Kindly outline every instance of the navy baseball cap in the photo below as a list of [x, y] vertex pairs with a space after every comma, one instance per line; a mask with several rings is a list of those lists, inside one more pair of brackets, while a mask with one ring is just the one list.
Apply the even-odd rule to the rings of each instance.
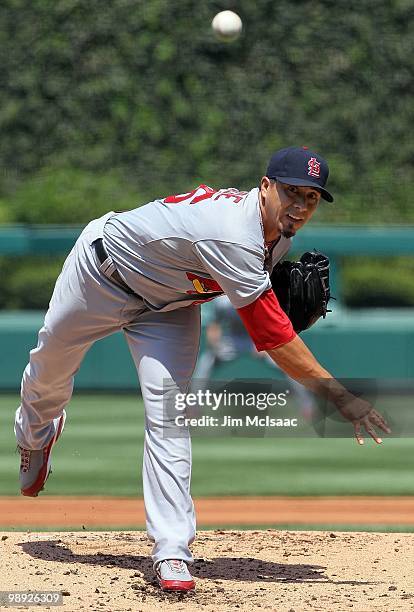
[[329, 175], [329, 168], [327, 162], [318, 154], [310, 150], [306, 147], [289, 147], [278, 151], [273, 154], [270, 160], [266, 173], [267, 178], [275, 179], [287, 184], [301, 186], [316, 187], [321, 193], [321, 197], [329, 202], [333, 202], [334, 198], [325, 188], [326, 183]]

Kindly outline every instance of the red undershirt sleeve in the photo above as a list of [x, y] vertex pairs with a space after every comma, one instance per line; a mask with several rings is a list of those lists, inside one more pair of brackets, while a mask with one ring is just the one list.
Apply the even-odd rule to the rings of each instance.
[[268, 350], [273, 349], [288, 343], [297, 336], [288, 317], [281, 307], [272, 289], [269, 289], [263, 293], [252, 303], [237, 310], [246, 328], [258, 351]]

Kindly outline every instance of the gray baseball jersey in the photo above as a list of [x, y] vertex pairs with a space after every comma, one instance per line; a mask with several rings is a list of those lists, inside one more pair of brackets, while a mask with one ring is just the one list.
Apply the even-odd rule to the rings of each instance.
[[227, 295], [235, 308], [240, 308], [251, 303], [271, 286], [268, 271], [289, 249], [290, 239], [282, 237], [272, 250], [271, 257], [267, 262], [259, 207], [258, 188], [245, 192], [232, 188], [215, 191], [206, 185], [201, 185], [192, 192], [153, 201], [139, 208], [113, 216], [107, 222], [104, 229], [104, 239], [105, 245], [119, 272], [131, 289], [143, 298], [146, 305], [153, 311], [168, 311], [209, 300], [223, 293]]
[[[143, 470], [143, 482], [148, 535], [154, 543], [153, 563], [166, 559], [193, 560], [189, 547], [195, 536], [195, 513], [190, 493], [191, 447], [188, 431], [175, 423], [165, 411], [166, 393], [187, 392], [196, 362], [200, 336], [200, 309], [196, 304], [226, 293], [236, 308], [246, 307], [270, 287], [268, 270], [288, 250], [289, 240], [281, 238], [267, 258], [262, 229], [257, 188], [247, 193], [225, 188], [217, 192], [206, 186], [200, 186], [191, 193], [167, 197], [125, 213], [109, 213], [91, 222], [83, 231], [66, 260], [54, 290], [37, 345], [30, 353], [30, 360], [23, 373], [21, 403], [16, 412], [15, 429], [18, 444], [25, 449], [45, 449], [54, 435], [53, 421], [61, 416], [71, 397], [75, 375], [88, 349], [98, 340], [118, 331], [124, 334], [136, 366], [145, 407], [145, 436]], [[97, 255], [96, 240], [103, 237], [109, 256], [103, 263]], [[113, 278], [114, 265], [135, 294], [125, 291]]]

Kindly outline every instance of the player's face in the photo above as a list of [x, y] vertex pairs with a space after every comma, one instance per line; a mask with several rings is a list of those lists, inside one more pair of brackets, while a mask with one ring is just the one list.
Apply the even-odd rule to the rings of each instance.
[[280, 202], [280, 206], [278, 218], [278, 224], [281, 234], [286, 237], [293, 237], [299, 229], [308, 222], [314, 213], [319, 203], [321, 196], [320, 192], [314, 188], [305, 186], [298, 186], [277, 182], [276, 188]]
[[261, 200], [261, 208], [265, 237], [266, 240], [273, 240], [282, 235], [286, 237], [292, 237], [311, 218], [315, 211], [320, 200], [321, 195], [319, 191], [311, 187], [294, 186], [279, 182], [270, 181], [267, 177], [263, 177], [260, 188]]

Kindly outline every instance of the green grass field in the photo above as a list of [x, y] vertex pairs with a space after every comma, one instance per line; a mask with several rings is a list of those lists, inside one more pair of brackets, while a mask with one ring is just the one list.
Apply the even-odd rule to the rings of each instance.
[[[195, 438], [193, 440], [193, 467], [192, 492], [193, 496], [252, 495], [414, 495], [414, 438], [391, 438], [378, 447], [370, 440], [361, 448], [351, 439], [265, 438]], [[141, 471], [143, 444], [143, 402], [138, 396], [101, 394], [103, 395], [75, 395], [69, 406], [67, 425], [54, 453], [54, 473], [48, 484], [47, 493], [55, 495], [96, 495], [129, 496], [142, 494]], [[19, 458], [15, 450], [13, 427], [14, 411], [18, 403], [17, 395], [0, 395], [0, 495], [13, 495], [19, 492], [17, 479]], [[399, 397], [394, 401], [405, 401]]]

